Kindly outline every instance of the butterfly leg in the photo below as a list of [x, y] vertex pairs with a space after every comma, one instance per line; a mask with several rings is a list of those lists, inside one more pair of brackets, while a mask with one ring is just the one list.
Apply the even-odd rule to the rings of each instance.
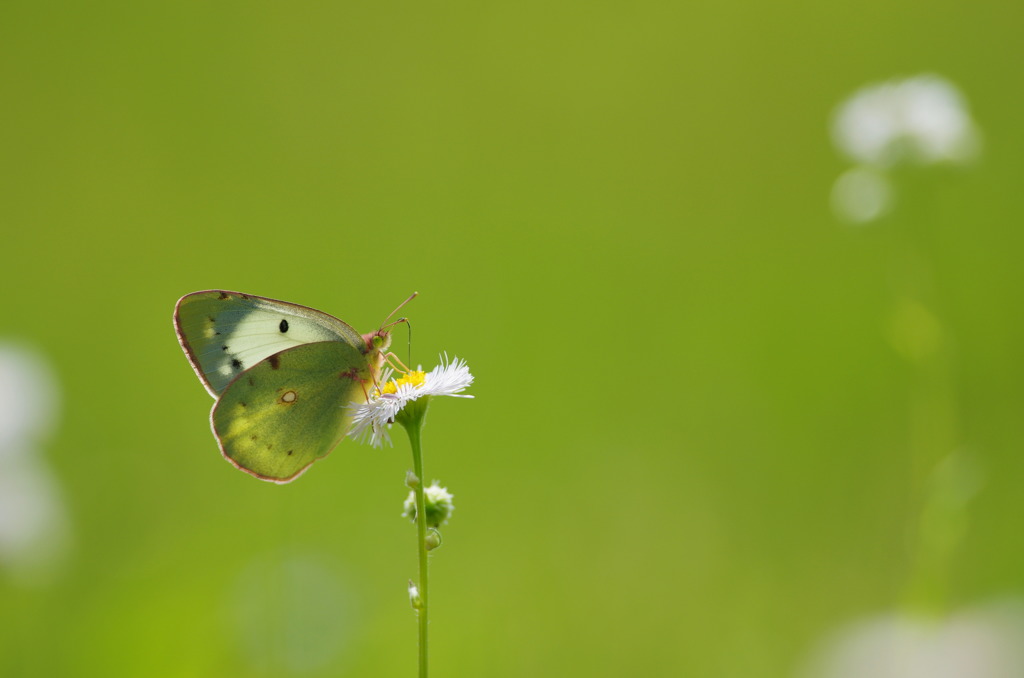
[[396, 354], [392, 352], [389, 352], [383, 355], [385, 360], [395, 371], [406, 374], [412, 371], [398, 358]]

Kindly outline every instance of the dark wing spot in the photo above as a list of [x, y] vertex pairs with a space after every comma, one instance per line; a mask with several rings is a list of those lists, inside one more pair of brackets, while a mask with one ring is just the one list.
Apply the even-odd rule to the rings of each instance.
[[281, 333], [285, 333], [289, 330], [289, 325], [286, 319], [282, 319], [279, 325], [279, 329]]
[[258, 436], [254, 434], [250, 436], [250, 438], [251, 440], [256, 441], [258, 438]]
[[286, 454], [290, 456], [293, 455], [293, 450], [289, 450]]
[[213, 316], [208, 316], [208, 319], [210, 323], [215, 323], [215, 317]]
[[228, 294], [227, 293], [222, 291], [223, 292], [220, 292], [218, 299], [223, 300], [230, 298]]
[[225, 345], [221, 347], [223, 351], [227, 351], [229, 347], [226, 345]]
[[251, 375], [248, 379], [249, 384], [250, 386], [254, 386], [254, 381]]
[[239, 400], [239, 405], [244, 408], [247, 407], [247, 403], [240, 401]]
[[279, 355], [276, 354], [269, 356], [268, 361], [272, 368], [272, 369], [277, 370], [280, 366], [280, 360]]
[[239, 359], [235, 358], [231, 361], [232, 368], [233, 367], [237, 370], [241, 369], [243, 365], [241, 361]]
[[358, 379], [358, 370], [355, 368], [351, 368], [344, 371], [339, 372], [338, 377], [340, 379], [350, 379], [354, 380]]

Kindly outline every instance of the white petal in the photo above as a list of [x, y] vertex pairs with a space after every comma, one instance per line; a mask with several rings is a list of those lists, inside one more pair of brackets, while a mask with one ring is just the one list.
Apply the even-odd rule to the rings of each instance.
[[[446, 355], [441, 357], [441, 364], [425, 375], [423, 383], [418, 386], [410, 383], [398, 384], [394, 393], [381, 393], [375, 389], [366, 403], [352, 403], [348, 406], [353, 412], [352, 423], [348, 435], [362, 442], [367, 442], [376, 447], [380, 447], [385, 442], [391, 443], [388, 429], [399, 412], [410, 402], [424, 396], [441, 395], [469, 398], [474, 397], [470, 395], [456, 395], [473, 383], [473, 378], [465, 361], [456, 358], [449, 363]], [[389, 368], [383, 373], [382, 384], [389, 382], [393, 373]]]

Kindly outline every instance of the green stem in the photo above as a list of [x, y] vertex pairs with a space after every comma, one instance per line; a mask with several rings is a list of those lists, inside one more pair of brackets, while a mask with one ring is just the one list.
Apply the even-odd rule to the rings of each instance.
[[420, 437], [420, 420], [406, 427], [413, 453], [414, 473], [419, 480], [415, 489], [417, 534], [419, 573], [419, 594], [422, 602], [421, 607], [417, 610], [419, 630], [419, 678], [428, 678], [428, 554], [426, 542], [427, 530], [424, 486], [425, 482]]

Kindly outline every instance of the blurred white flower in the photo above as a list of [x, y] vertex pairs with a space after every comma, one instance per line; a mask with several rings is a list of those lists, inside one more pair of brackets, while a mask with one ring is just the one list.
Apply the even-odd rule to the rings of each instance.
[[1004, 604], [969, 611], [942, 618], [932, 618], [892, 615], [866, 620], [841, 631], [820, 648], [803, 674], [807, 678], [1024, 678], [1024, 612], [1018, 607]]
[[44, 581], [65, 550], [67, 543], [67, 518], [57, 483], [38, 447], [51, 429], [55, 420], [57, 395], [56, 380], [46, 363], [33, 351], [7, 344], [0, 344], [0, 567], [24, 583]]
[[49, 433], [52, 428], [56, 413], [57, 388], [55, 378], [45, 361], [33, 351], [10, 344], [0, 344], [0, 457], [6, 454], [12, 454]]
[[967, 109], [966, 101], [954, 85], [940, 76], [925, 74], [914, 77], [867, 86], [857, 91], [837, 109], [832, 126], [834, 142], [851, 160], [858, 163], [886, 167], [905, 161], [927, 164], [945, 162], [959, 164], [968, 162], [976, 156], [979, 149], [979, 133]]
[[892, 192], [889, 181], [883, 173], [867, 167], [854, 167], [843, 173], [836, 181], [833, 187], [831, 199], [833, 208], [837, 215], [852, 223], [864, 223], [874, 220], [886, 212], [891, 204]]
[[952, 83], [937, 75], [924, 74], [909, 78], [870, 85], [857, 91], [837, 108], [832, 120], [832, 135], [835, 146], [857, 165], [840, 175], [832, 187], [831, 201], [835, 214], [848, 222], [863, 224], [877, 219], [890, 209], [894, 195], [886, 170], [898, 164], [965, 164], [977, 157], [980, 147], [980, 134], [967, 108], [966, 100]]
[[20, 458], [4, 461], [0, 466], [0, 564], [7, 567], [20, 577], [36, 578], [32, 571], [38, 568], [45, 569], [62, 553], [66, 523], [59, 489], [51, 473], [44, 463], [29, 454]]

